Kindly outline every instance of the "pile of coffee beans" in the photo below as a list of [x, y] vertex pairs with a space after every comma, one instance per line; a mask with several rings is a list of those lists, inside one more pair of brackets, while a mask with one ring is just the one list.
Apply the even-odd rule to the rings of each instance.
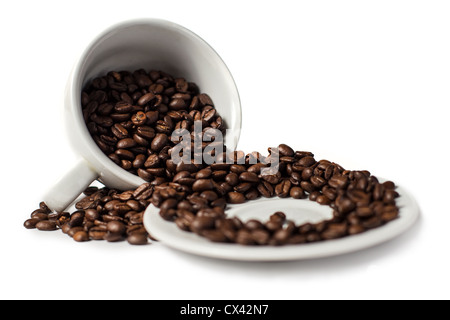
[[[251, 165], [254, 154], [243, 155], [236, 152], [234, 163], [215, 163], [209, 166], [205, 166], [199, 170], [194, 167], [189, 171], [175, 170], [173, 181], [156, 185], [150, 202], [159, 208], [161, 217], [166, 220], [175, 222], [180, 229], [198, 234], [215, 242], [229, 242], [247, 245], [273, 245], [296, 244], [334, 239], [356, 234], [382, 225], [398, 217], [399, 210], [394, 200], [400, 195], [395, 191], [396, 185], [390, 181], [381, 182], [367, 171], [347, 171], [338, 164], [325, 160], [316, 161], [312, 153], [294, 150], [283, 143], [277, 149], [269, 149], [269, 157], [258, 156], [260, 162]], [[252, 220], [244, 222], [235, 217], [227, 217], [226, 210], [227, 204], [237, 204], [263, 197], [269, 198], [275, 196], [280, 198], [309, 199], [321, 205], [329, 205], [334, 213], [331, 219], [314, 224], [308, 223], [298, 226], [292, 221], [287, 220], [285, 213], [277, 212], [266, 222]], [[280, 163], [273, 174], [262, 174], [262, 169], [269, 167], [271, 156], [275, 150], [279, 152]]]
[[[339, 238], [360, 233], [380, 226], [398, 217], [399, 211], [395, 199], [399, 196], [392, 181], [381, 182], [367, 170], [346, 170], [336, 163], [326, 160], [316, 160], [311, 152], [296, 151], [284, 144], [268, 149], [268, 157], [256, 152], [248, 154], [241, 152], [226, 153], [225, 146], [212, 156], [216, 159], [212, 164], [200, 163], [174, 163], [170, 155], [176, 143], [171, 137], [174, 130], [185, 129], [194, 137], [194, 125], [200, 123], [203, 133], [212, 128], [224, 132], [226, 125], [217, 113], [212, 100], [193, 83], [181, 78], [175, 78], [161, 71], [146, 71], [141, 69], [133, 72], [110, 72], [105, 76], [94, 79], [82, 92], [81, 99], [83, 114], [88, 130], [99, 147], [115, 164], [147, 181], [136, 190], [122, 191], [105, 188], [90, 187], [84, 193], [84, 197], [76, 203], [76, 212], [52, 213], [43, 202], [25, 223], [26, 228], [47, 231], [60, 229], [76, 241], [105, 240], [112, 242], [125, 240], [134, 245], [147, 244], [151, 238], [143, 226], [143, 214], [149, 204], [159, 207], [161, 218], [173, 222], [182, 230], [195, 233], [214, 242], [226, 242], [247, 245], [278, 245], [306, 243]], [[236, 217], [227, 217], [226, 212], [228, 204], [241, 204], [262, 197], [308, 199], [331, 207], [334, 216], [327, 221], [297, 225], [282, 212], [275, 212], [268, 221], [242, 221]], [[208, 144], [202, 143], [202, 151]], [[277, 164], [273, 166], [274, 159], [278, 159]]]
[[131, 244], [136, 245], [143, 245], [148, 243], [148, 239], [154, 240], [147, 232], [143, 225], [143, 215], [145, 210], [149, 204], [149, 199], [152, 194], [153, 190], [147, 186], [143, 186], [135, 190], [122, 192], [105, 188], [100, 188], [91, 186], [84, 191], [84, 195], [75, 205], [76, 211], [72, 213], [66, 212], [54, 213], [41, 201], [39, 208], [32, 212], [31, 218], [25, 221], [24, 226], [29, 229], [37, 229], [43, 231], [52, 231], [60, 229], [64, 233], [68, 235], [78, 242], [82, 242], [92, 240], [106, 240], [109, 242], [115, 242], [126, 240]]
[[81, 101], [84, 119], [91, 135], [98, 146], [111, 160], [124, 169], [139, 176], [146, 181], [153, 181], [155, 177], [164, 178], [168, 176], [165, 163], [170, 157], [167, 152], [175, 145], [171, 140], [172, 132], [177, 129], [185, 129], [193, 132], [194, 121], [200, 121], [204, 132], [210, 128], [222, 131], [226, 128], [224, 122], [217, 113], [212, 100], [206, 93], [200, 93], [197, 85], [182, 78], [175, 78], [163, 72], [154, 70], [149, 72], [141, 69], [133, 72], [110, 72], [105, 76], [96, 78], [82, 91]]

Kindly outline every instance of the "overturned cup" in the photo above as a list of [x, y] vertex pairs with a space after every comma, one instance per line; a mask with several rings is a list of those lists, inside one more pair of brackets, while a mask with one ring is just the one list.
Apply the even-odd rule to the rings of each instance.
[[101, 151], [91, 136], [83, 117], [81, 101], [81, 93], [86, 84], [98, 76], [112, 70], [156, 69], [165, 71], [173, 75], [186, 78], [194, 82], [214, 100], [215, 107], [226, 123], [227, 133], [224, 139], [228, 148], [234, 150], [239, 140], [241, 125], [241, 107], [237, 88], [230, 72], [223, 61], [213, 48], [198, 36], [184, 27], [171, 22], [157, 19], [140, 19], [119, 23], [102, 32], [88, 45], [74, 66], [66, 87], [64, 111], [68, 136], [73, 148], [80, 156], [78, 163], [57, 182], [44, 196], [44, 200], [50, 209], [59, 212], [64, 211], [93, 181], [98, 180], [108, 187], [123, 190], [136, 188], [145, 182], [142, 178], [127, 171], [118, 166], [106, 155]]

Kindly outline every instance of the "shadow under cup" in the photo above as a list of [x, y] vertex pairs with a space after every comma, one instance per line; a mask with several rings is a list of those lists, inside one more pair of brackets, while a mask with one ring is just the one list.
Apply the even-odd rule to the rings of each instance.
[[136, 188], [146, 181], [139, 177], [122, 169], [109, 159], [98, 147], [90, 135], [83, 118], [81, 103], [81, 93], [85, 86], [95, 78], [106, 74], [111, 71], [160, 70], [177, 77], [182, 77], [197, 84], [201, 92], [207, 93], [213, 100], [216, 109], [225, 122], [227, 130], [225, 143], [229, 149], [235, 150], [240, 136], [241, 120], [241, 109], [238, 91], [231, 74], [222, 59], [205, 41], [189, 30], [172, 22], [154, 19], [143, 19], [124, 22], [111, 27], [95, 38], [82, 54], [75, 66], [69, 79], [66, 91], [65, 109], [66, 125], [68, 136], [74, 149], [82, 158], [79, 164], [64, 176], [47, 194], [50, 209], [58, 211], [71, 200], [75, 200], [84, 188], [97, 179], [109, 187], [123, 190]]

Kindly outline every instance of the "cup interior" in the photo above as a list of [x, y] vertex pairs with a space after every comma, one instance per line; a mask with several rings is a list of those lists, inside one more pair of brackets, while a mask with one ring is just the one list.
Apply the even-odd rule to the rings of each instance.
[[[239, 138], [241, 125], [241, 109], [238, 91], [230, 72], [218, 54], [202, 39], [190, 31], [174, 23], [162, 20], [150, 19], [129, 21], [113, 26], [98, 36], [84, 52], [74, 70], [69, 94], [71, 99], [68, 103], [71, 110], [70, 114], [77, 118], [78, 130], [79, 135], [90, 136], [84, 123], [81, 108], [81, 92], [86, 85], [96, 77], [103, 75], [112, 70], [119, 71], [123, 70], [132, 71], [142, 68], [146, 70], [162, 70], [176, 77], [182, 77], [197, 84], [202, 92], [208, 93], [213, 100], [217, 110], [224, 120], [227, 128], [225, 143], [229, 149], [236, 149]], [[92, 140], [87, 148], [78, 146], [78, 150], [83, 148], [85, 157], [99, 171], [100, 179], [109, 186], [127, 188], [141, 184], [143, 180], [119, 167], [115, 168], [111, 160], [101, 152]], [[80, 137], [75, 137], [75, 143], [79, 145]], [[124, 181], [117, 184], [117, 178]], [[68, 119], [72, 124], [74, 119]]]

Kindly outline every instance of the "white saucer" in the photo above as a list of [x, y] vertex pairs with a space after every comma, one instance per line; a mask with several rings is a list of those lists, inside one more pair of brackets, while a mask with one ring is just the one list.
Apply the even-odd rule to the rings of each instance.
[[[210, 241], [193, 233], [183, 231], [178, 228], [175, 223], [163, 220], [159, 214], [159, 209], [151, 205], [147, 209], [144, 216], [144, 224], [149, 233], [163, 244], [175, 249], [189, 253], [207, 257], [243, 261], [284, 261], [310, 259], [333, 256], [356, 251], [371, 247], [387, 241], [401, 234], [413, 226], [419, 216], [419, 208], [413, 197], [399, 186], [396, 190], [400, 195], [396, 202], [400, 208], [399, 218], [381, 227], [373, 229], [363, 233], [339, 239], [307, 244], [281, 246], [277, 247], [271, 246], [245, 246], [236, 244], [216, 243]], [[294, 220], [297, 224], [308, 222], [319, 222], [332, 216], [332, 209], [309, 200], [303, 200], [272, 198], [260, 198], [260, 199], [237, 205], [230, 205], [226, 212], [228, 216], [237, 216], [244, 221], [254, 218], [265, 222], [275, 211], [282, 211], [286, 214], [288, 219]]]

